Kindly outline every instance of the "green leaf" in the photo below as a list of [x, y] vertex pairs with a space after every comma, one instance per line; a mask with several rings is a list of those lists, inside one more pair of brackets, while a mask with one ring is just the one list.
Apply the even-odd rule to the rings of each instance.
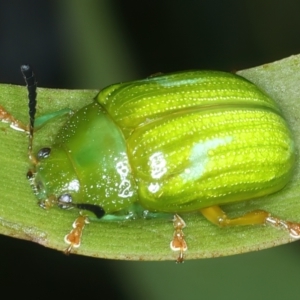
[[[25, 175], [30, 168], [27, 151], [28, 141], [26, 134], [11, 129], [8, 124], [0, 123], [0, 138], [1, 142], [0, 153], [0, 196], [0, 234], [33, 241], [53, 249], [63, 250], [67, 247], [63, 239], [66, 234], [70, 232], [73, 222], [78, 215], [78, 211], [63, 211], [55, 207], [47, 211], [40, 208]], [[173, 260], [178, 256], [170, 250], [169, 246], [173, 233], [173, 227], [172, 223], [163, 219], [155, 219], [120, 222], [92, 222], [85, 228], [81, 247], [72, 252], [84, 255], [104, 258], [134, 260]], [[186, 259], [205, 258], [237, 254], [267, 248], [286, 243], [292, 241], [287, 232], [266, 226], [241, 226], [229, 228], [219, 228], [211, 224], [198, 213], [182, 215], [188, 226], [183, 230], [189, 247], [185, 255]], [[300, 54], [271, 64], [237, 72], [256, 84], [278, 102], [293, 132], [297, 149], [300, 144], [300, 100]], [[285, 189], [273, 195], [258, 199], [234, 204], [223, 207], [230, 217], [238, 216], [255, 209], [263, 209], [284, 219], [300, 222], [300, 192], [299, 163], [297, 158], [294, 177]], [[38, 103], [37, 116], [56, 110], [67, 107], [75, 110], [93, 101], [97, 91], [73, 90], [38, 89]], [[0, 104], [17, 119], [27, 123], [27, 92], [25, 87], [2, 84], [0, 88]], [[66, 119], [60, 118], [46, 125], [36, 133], [34, 141], [34, 150], [51, 145], [58, 129], [62, 126]]]

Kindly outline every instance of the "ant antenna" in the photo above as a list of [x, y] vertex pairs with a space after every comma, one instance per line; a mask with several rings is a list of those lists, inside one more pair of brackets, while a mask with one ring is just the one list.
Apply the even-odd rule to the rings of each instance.
[[27, 87], [28, 93], [28, 97], [29, 103], [28, 101], [29, 115], [29, 140], [28, 151], [30, 160], [36, 165], [37, 164], [37, 160], [33, 154], [32, 151], [33, 140], [34, 126], [35, 117], [36, 109], [36, 103], [37, 103], [36, 99], [37, 95], [36, 91], [37, 87], [37, 82], [34, 74], [30, 65], [22, 65], [21, 67], [21, 71], [25, 80]]

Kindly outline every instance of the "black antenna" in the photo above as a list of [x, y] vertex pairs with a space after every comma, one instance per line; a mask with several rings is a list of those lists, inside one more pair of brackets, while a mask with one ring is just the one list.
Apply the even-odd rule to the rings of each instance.
[[30, 65], [22, 65], [21, 67], [21, 71], [25, 80], [27, 87], [28, 93], [28, 97], [29, 103], [28, 101], [30, 123], [29, 124], [29, 144], [28, 149], [29, 153], [29, 157], [33, 162], [35, 164], [37, 163], [37, 159], [33, 156], [32, 151], [33, 140], [34, 126], [35, 117], [36, 109], [36, 103], [37, 103], [36, 99], [37, 95], [36, 91], [37, 87], [37, 82], [34, 74]]

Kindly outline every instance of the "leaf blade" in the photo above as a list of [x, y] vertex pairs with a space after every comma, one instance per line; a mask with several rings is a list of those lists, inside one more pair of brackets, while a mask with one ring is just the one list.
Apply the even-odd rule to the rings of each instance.
[[[54, 249], [62, 250], [66, 248], [62, 237], [71, 230], [71, 225], [77, 216], [77, 211], [64, 211], [57, 209], [46, 211], [39, 208], [35, 197], [26, 178], [25, 174], [30, 166], [27, 155], [27, 138], [25, 134], [10, 129], [7, 124], [0, 123], [0, 138], [1, 142], [0, 153], [1, 170], [0, 175], [1, 180], [0, 193], [1, 197], [0, 206], [0, 233], [14, 237], [33, 241]], [[115, 259], [138, 260], [173, 260], [176, 256], [169, 248], [169, 243], [172, 237], [173, 231], [172, 223], [162, 219], [142, 220], [115, 223], [93, 222], [86, 227], [83, 236], [82, 246], [73, 252], [84, 255]], [[199, 214], [193, 213], [184, 217], [188, 227], [184, 230], [189, 249], [186, 255], [187, 259], [203, 258], [230, 255], [262, 249], [289, 242], [290, 238], [286, 232], [263, 226], [253, 226], [229, 228], [219, 228], [209, 223]], [[300, 103], [298, 99], [300, 94], [299, 82], [300, 78], [300, 55], [237, 73], [254, 82], [278, 102], [293, 132], [297, 149], [300, 144], [300, 119], [297, 114], [300, 110]], [[300, 193], [300, 167], [297, 159], [293, 180], [285, 189], [273, 195], [256, 200], [232, 204], [224, 207], [230, 216], [237, 216], [254, 209], [264, 209], [284, 219], [300, 220], [300, 204], [298, 200]], [[91, 102], [97, 91], [39, 89], [38, 94], [39, 99], [38, 110], [38, 115], [62, 108], [69, 107], [75, 110]], [[0, 88], [0, 104], [20, 120], [27, 124], [26, 88], [2, 84]], [[35, 136], [34, 151], [51, 144], [56, 133], [66, 120], [63, 118], [45, 126]]]

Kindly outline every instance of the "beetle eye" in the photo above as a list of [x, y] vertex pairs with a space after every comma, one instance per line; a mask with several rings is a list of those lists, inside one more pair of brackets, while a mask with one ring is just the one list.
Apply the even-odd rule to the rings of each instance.
[[43, 159], [48, 157], [50, 155], [51, 149], [52, 148], [43, 148], [39, 150], [37, 156], [39, 159]]
[[73, 208], [72, 199], [71, 195], [69, 194], [65, 194], [61, 195], [58, 199], [58, 207], [62, 208], [63, 209], [69, 209]]

